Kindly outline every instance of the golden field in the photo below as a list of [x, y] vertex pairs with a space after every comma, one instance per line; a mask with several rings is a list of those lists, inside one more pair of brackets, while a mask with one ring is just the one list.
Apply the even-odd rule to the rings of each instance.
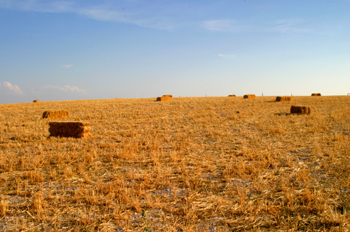
[[[169, 102], [158, 102], [154, 99], [122, 99], [0, 104], [0, 231], [350, 231], [350, 96], [331, 96], [311, 97], [293, 97], [291, 102], [276, 102], [274, 97], [258, 97], [254, 99], [239, 97], [172, 98]], [[82, 139], [49, 137], [48, 124], [54, 121], [73, 121], [90, 122], [92, 136]], [[51, 119], [42, 119], [43, 112], [49, 110], [68, 110], [70, 117]], [[291, 105], [311, 106], [311, 115], [288, 115]]]

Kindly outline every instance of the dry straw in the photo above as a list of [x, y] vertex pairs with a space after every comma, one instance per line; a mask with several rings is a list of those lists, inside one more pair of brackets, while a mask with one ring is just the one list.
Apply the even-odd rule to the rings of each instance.
[[276, 96], [276, 101], [281, 102], [288, 101], [292, 101], [292, 98], [290, 97], [282, 97], [278, 96], [277, 98]]
[[247, 94], [249, 95], [244, 95], [244, 97], [242, 98], [247, 99], [251, 99], [257, 97], [253, 94]]
[[65, 137], [82, 138], [86, 137], [91, 136], [90, 131], [90, 123], [76, 122], [50, 122], [49, 124], [49, 128], [50, 136], [59, 137]]
[[41, 101], [39, 100], [33, 100], [33, 103], [37, 103]]
[[69, 112], [66, 110], [59, 110], [57, 111], [44, 111], [42, 116], [43, 120], [45, 118], [54, 118], [63, 117], [67, 117], [69, 116]]
[[307, 114], [307, 115], [311, 113], [310, 107], [306, 106], [291, 106], [290, 112], [292, 113], [290, 114]]
[[321, 96], [321, 93], [312, 93], [311, 96]]
[[166, 97], [162, 96], [164, 97], [157, 97], [157, 101], [169, 101], [170, 99], [170, 97]]
[[228, 97], [236, 97], [236, 95], [228, 95]]
[[163, 95], [163, 97], [167, 97], [172, 98], [174, 96], [170, 95]]

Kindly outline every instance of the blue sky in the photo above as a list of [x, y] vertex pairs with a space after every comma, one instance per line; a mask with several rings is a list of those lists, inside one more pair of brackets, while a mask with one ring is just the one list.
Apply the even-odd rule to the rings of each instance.
[[0, 103], [30, 102], [36, 98], [44, 101], [59, 100], [123, 98], [147, 98], [170, 94], [176, 96], [219, 96], [251, 94], [270, 96], [283, 95], [309, 95], [314, 92], [320, 92], [324, 95], [344, 95], [350, 92], [350, 0], [344, 0], [193, 0], [87, 0], [83, 1], [73, 0], [0, 0]]

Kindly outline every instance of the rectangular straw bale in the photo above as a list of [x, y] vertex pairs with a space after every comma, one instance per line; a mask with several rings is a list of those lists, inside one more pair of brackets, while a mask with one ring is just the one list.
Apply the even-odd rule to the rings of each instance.
[[49, 128], [50, 136], [59, 137], [65, 137], [82, 138], [86, 137], [91, 136], [90, 131], [90, 123], [76, 122], [49, 122]]
[[292, 113], [290, 114], [307, 114], [307, 115], [311, 113], [311, 111], [310, 107], [306, 106], [291, 106], [290, 112]]
[[292, 101], [292, 98], [290, 97], [282, 97], [278, 96], [277, 98], [276, 96], [276, 101], [282, 102], [287, 101]]
[[170, 95], [163, 95], [163, 97], [167, 97], [172, 98], [174, 96]]
[[236, 97], [236, 95], [228, 95], [228, 97]]
[[169, 101], [170, 99], [170, 97], [157, 97], [157, 101]]
[[37, 103], [41, 101], [39, 100], [35, 99], [37, 100], [33, 100], [33, 103]]
[[311, 96], [321, 96], [321, 93], [312, 93]]
[[249, 95], [244, 95], [244, 97], [242, 98], [247, 99], [251, 99], [257, 97], [253, 94], [247, 94]]
[[67, 117], [69, 116], [69, 112], [66, 110], [60, 110], [56, 111], [44, 111], [42, 117], [43, 118], [54, 118], [63, 117]]

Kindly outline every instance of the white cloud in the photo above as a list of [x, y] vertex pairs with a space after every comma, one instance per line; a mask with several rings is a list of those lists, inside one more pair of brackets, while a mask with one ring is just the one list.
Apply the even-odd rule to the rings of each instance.
[[86, 93], [86, 91], [78, 88], [79, 87], [73, 86], [71, 86], [67, 85], [63, 87], [65, 92], [67, 90], [68, 91], [77, 92]]
[[218, 56], [225, 58], [233, 58], [237, 56], [233, 54], [232, 54], [218, 54]]
[[51, 85], [47, 86], [41, 87], [41, 89], [53, 89], [58, 90], [64, 92], [70, 92], [81, 93], [85, 94], [87, 93], [86, 91], [75, 86], [72, 86], [66, 85], [62, 87], [60, 86], [52, 86]]
[[25, 93], [16, 85], [13, 85], [10, 83], [6, 81], [1, 84], [0, 82], [0, 93], [3, 94], [12, 94], [21, 95]]
[[64, 68], [69, 68], [73, 66], [74, 65], [69, 64], [65, 64], [61, 66]]

